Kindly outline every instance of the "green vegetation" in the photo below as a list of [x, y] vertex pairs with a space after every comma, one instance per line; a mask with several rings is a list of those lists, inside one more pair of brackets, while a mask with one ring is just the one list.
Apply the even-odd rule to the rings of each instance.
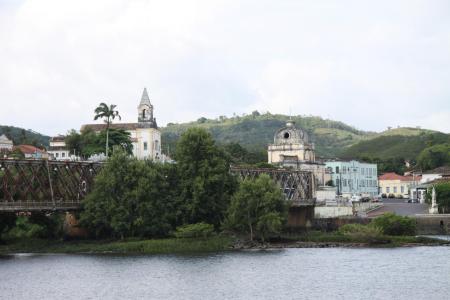
[[445, 144], [440, 144], [428, 147], [421, 151], [417, 158], [417, 164], [421, 169], [426, 170], [434, 169], [438, 167], [446, 165], [450, 165], [450, 143], [443, 143]]
[[364, 141], [362, 141], [346, 149], [341, 156], [344, 158], [354, 158], [369, 162], [378, 163], [380, 172], [393, 172], [402, 173], [406, 170], [405, 163], [406, 160], [414, 164], [417, 160], [417, 166], [423, 170], [428, 170], [450, 162], [450, 149], [449, 145], [450, 139], [450, 135], [436, 132], [423, 131], [418, 134], [401, 136], [399, 135], [384, 135]]
[[287, 211], [288, 205], [282, 192], [278, 186], [272, 181], [268, 175], [261, 175], [255, 179], [244, 180], [241, 184], [237, 192], [233, 198], [230, 206], [228, 210], [228, 215], [224, 226], [228, 229], [234, 230], [240, 233], [248, 233], [251, 241], [253, 241], [254, 236], [261, 238], [264, 242], [271, 234], [276, 234], [280, 232], [287, 218]]
[[33, 145], [37, 147], [43, 148], [48, 146], [50, 137], [36, 132], [32, 130], [25, 130], [25, 129], [12, 126], [4, 126], [0, 125], [0, 135], [4, 134], [13, 141], [14, 145], [27, 144]]
[[197, 128], [191, 128], [182, 135], [177, 145], [177, 149], [175, 157], [177, 170], [180, 205], [178, 208], [182, 224], [189, 224], [201, 222], [205, 222], [214, 225], [217, 229], [222, 222], [231, 197], [235, 190], [237, 185], [235, 178], [229, 172], [229, 162], [225, 159], [222, 151], [217, 148], [211, 135], [204, 130]]
[[416, 234], [416, 224], [414, 219], [406, 216], [399, 216], [393, 213], [386, 213], [374, 219], [370, 225], [374, 227], [379, 228], [383, 234], [393, 236], [411, 236]]
[[[268, 113], [262, 114], [254, 112], [250, 115], [236, 116], [229, 118], [225, 116], [221, 116], [216, 119], [211, 119], [201, 118], [194, 122], [179, 124], [169, 123], [166, 128], [162, 128], [162, 136], [164, 147], [164, 151], [171, 153], [176, 146], [176, 142], [183, 132], [189, 128], [196, 127], [204, 129], [210, 132], [219, 145], [225, 145], [235, 143], [241, 145], [250, 152], [260, 153], [267, 149], [267, 145], [273, 142], [273, 134], [289, 120], [289, 116], [283, 115], [275, 115]], [[330, 157], [335, 157], [340, 153], [342, 149], [354, 144], [358, 141], [373, 135], [373, 133], [360, 131], [341, 122], [323, 119], [319, 117], [309, 116], [293, 116], [291, 120], [295, 121], [297, 126], [307, 131], [314, 141], [319, 156]]]
[[75, 241], [70, 241], [35, 239], [17, 240], [4, 245], [0, 245], [0, 254], [17, 253], [95, 253], [104, 254], [108, 253], [127, 254], [162, 254], [185, 253], [213, 252], [229, 250], [232, 243], [230, 238], [223, 236], [214, 236], [207, 238], [197, 238], [187, 239], [170, 238], [162, 239], [140, 240], [131, 239], [119, 241], [101, 241], [97, 240]]
[[83, 210], [80, 216], [81, 224], [89, 230], [95, 236], [99, 238], [153, 237], [167, 237], [178, 226], [204, 222], [219, 227], [223, 219], [230, 199], [236, 188], [237, 183], [234, 177], [229, 173], [229, 163], [223, 158], [223, 154], [215, 145], [210, 135], [206, 131], [198, 129], [189, 129], [180, 139], [176, 154], [177, 164], [162, 164], [149, 161], [143, 161], [132, 158], [122, 151], [118, 150], [113, 154], [96, 178], [93, 190], [83, 202]]
[[[317, 231], [309, 231], [301, 234], [283, 233], [278, 239], [288, 243], [295, 242], [301, 247], [301, 243], [310, 243], [316, 246], [338, 245], [345, 246], [361, 245], [364, 246], [366, 245], [380, 247], [396, 247], [408, 245], [449, 245], [450, 242], [427, 237], [417, 236], [399, 236], [379, 235], [376, 233], [369, 237], [364, 234], [357, 233], [346, 230], [348, 232], [344, 232], [340, 231], [327, 232]], [[362, 228], [361, 231], [366, 232], [373, 230], [367, 225], [358, 225], [357, 228]]]
[[94, 120], [100, 119], [104, 119], [104, 120], [106, 124], [106, 136], [105, 151], [107, 158], [109, 155], [108, 156], [109, 149], [109, 128], [112, 121], [117, 117], [120, 121], [121, 117], [118, 112], [116, 109], [115, 111], [116, 105], [109, 105], [109, 106], [105, 103], [101, 102], [99, 105], [95, 110], [95, 113]]
[[120, 238], [137, 236], [142, 237], [160, 237], [167, 236], [176, 223], [177, 212], [175, 208], [177, 187], [171, 185], [175, 180], [173, 166], [153, 163], [149, 161], [140, 161], [127, 155], [122, 151], [116, 151], [111, 157], [96, 178], [93, 190], [83, 202], [83, 210], [80, 216], [81, 225], [87, 228], [96, 238], [104, 238], [111, 237]]
[[[65, 140], [67, 147], [71, 153], [75, 152], [82, 157], [87, 158], [94, 154], [105, 153], [105, 147], [106, 131], [102, 131], [98, 134], [91, 130], [85, 130], [80, 133], [72, 129], [67, 135]], [[114, 149], [118, 147], [123, 149], [127, 153], [131, 155], [132, 153], [132, 143], [130, 137], [130, 133], [121, 129], [109, 129], [108, 140], [108, 152], [112, 153]]]
[[175, 237], [180, 238], [201, 238], [199, 237], [205, 238], [213, 235], [214, 233], [214, 226], [210, 224], [207, 224], [202, 222], [200, 223], [192, 224], [180, 226], [176, 228], [176, 232], [174, 233]]

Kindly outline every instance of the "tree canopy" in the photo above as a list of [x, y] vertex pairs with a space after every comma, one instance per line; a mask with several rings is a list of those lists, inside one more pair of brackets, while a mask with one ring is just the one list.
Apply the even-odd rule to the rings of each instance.
[[236, 181], [229, 171], [229, 161], [226, 160], [224, 154], [215, 144], [211, 134], [202, 129], [196, 128], [190, 128], [181, 137], [177, 145], [175, 158], [177, 162], [177, 166], [180, 184], [180, 196], [182, 200], [183, 218], [185, 223], [193, 223], [204, 222], [215, 225], [216, 227], [220, 225], [231, 197], [236, 187]]
[[244, 180], [240, 185], [238, 190], [232, 199], [227, 215], [225, 226], [226, 228], [249, 234], [251, 241], [255, 236], [264, 239], [271, 234], [279, 232], [287, 219], [287, 212], [288, 204], [282, 192], [275, 182], [267, 175], [264, 174], [255, 179]]

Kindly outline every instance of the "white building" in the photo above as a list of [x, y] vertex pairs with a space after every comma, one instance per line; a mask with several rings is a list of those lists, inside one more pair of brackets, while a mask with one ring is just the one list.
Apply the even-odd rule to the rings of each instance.
[[331, 179], [329, 174], [326, 169], [325, 164], [316, 161], [315, 150], [314, 144], [310, 142], [308, 134], [300, 128], [296, 127], [293, 121], [289, 120], [286, 124], [287, 125], [277, 131], [274, 136], [274, 143], [268, 146], [268, 163], [285, 167], [291, 167], [299, 170], [312, 172], [316, 181], [317, 186], [324, 186], [327, 181]]
[[61, 135], [60, 135], [50, 138], [48, 154], [50, 155], [51, 159], [58, 160], [66, 160], [70, 159], [70, 151], [67, 149], [65, 141], [65, 136]]
[[4, 152], [3, 151], [7, 152], [12, 151], [13, 147], [13, 143], [12, 140], [8, 139], [4, 134], [0, 136], [0, 152]]
[[437, 179], [446, 178], [450, 178], [450, 167], [448, 166], [442, 166], [429, 171], [424, 172], [422, 173], [422, 177], [420, 183], [425, 183], [430, 182]]
[[[161, 154], [161, 132], [158, 130], [156, 120], [153, 115], [153, 106], [150, 101], [146, 88], [145, 87], [139, 104], [137, 110], [137, 123], [116, 123], [110, 124], [110, 129], [122, 129], [130, 133], [130, 135], [133, 147], [133, 155], [139, 159], [143, 159], [162, 160], [163, 158]], [[98, 132], [106, 129], [106, 124], [88, 124], [82, 126], [81, 131], [88, 129]]]
[[369, 196], [376, 196], [378, 193], [378, 184], [377, 165], [375, 164], [363, 163], [354, 160], [350, 161], [331, 161], [325, 163], [327, 168], [331, 169], [333, 185], [337, 187], [338, 194], [347, 197], [351, 197], [352, 195]]

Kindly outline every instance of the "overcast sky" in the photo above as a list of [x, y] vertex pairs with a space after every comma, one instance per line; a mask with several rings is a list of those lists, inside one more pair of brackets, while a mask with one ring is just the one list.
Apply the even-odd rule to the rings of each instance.
[[125, 122], [137, 121], [136, 110], [143, 88], [147, 86], [159, 125], [194, 120], [203, 117], [249, 113], [254, 110], [288, 114], [315, 115], [342, 121], [361, 129], [379, 131], [389, 126], [419, 126], [450, 133], [450, 1], [446, 0], [311, 1], [217, 0], [193, 1], [106, 0], [102, 1], [86, 0], [67, 1], [59, 0], [20, 1], [0, 0], [0, 124], [30, 128], [46, 134], [54, 135], [93, 121], [93, 111], [100, 101], [116, 104]]

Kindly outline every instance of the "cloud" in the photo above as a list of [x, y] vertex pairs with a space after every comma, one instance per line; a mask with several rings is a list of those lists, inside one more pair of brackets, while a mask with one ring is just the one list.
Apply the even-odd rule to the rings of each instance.
[[148, 88], [160, 124], [193, 120], [202, 117], [247, 113], [254, 109], [279, 113], [311, 114], [338, 119], [365, 130], [380, 130], [396, 123], [422, 126], [449, 132], [446, 119], [450, 111], [450, 56], [450, 4], [446, 1], [379, 1], [375, 2], [343, 1], [190, 1], [108, 0], [90, 1], [24, 0], [19, 2], [7, 1], [0, 5], [0, 123], [30, 128], [50, 134], [61, 133], [92, 121], [93, 109], [101, 101], [117, 104], [124, 121], [135, 121], [137, 105], [144, 85]]

